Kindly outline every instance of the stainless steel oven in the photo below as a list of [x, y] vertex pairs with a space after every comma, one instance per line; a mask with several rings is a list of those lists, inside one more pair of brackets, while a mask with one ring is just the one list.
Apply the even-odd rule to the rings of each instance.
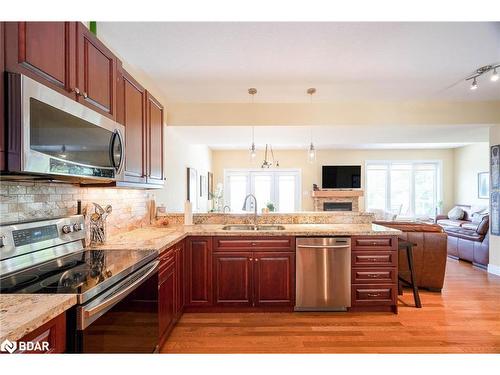
[[12, 173], [39, 175], [50, 175], [80, 180], [121, 181], [123, 174], [124, 154], [124, 127], [116, 122], [61, 94], [43, 85], [24, 75], [9, 73], [7, 77], [8, 101], [8, 109], [7, 114], [9, 138], [9, 153], [7, 157], [8, 170]]

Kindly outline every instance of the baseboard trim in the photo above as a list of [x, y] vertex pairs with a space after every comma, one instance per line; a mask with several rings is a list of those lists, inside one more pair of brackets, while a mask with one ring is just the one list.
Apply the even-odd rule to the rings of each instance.
[[491, 264], [488, 264], [488, 268], [487, 269], [488, 273], [489, 273], [500, 276], [500, 266], [495, 265]]

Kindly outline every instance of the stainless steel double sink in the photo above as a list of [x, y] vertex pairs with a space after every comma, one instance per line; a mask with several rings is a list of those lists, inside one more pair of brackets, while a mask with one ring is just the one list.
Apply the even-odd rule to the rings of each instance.
[[227, 225], [222, 228], [222, 230], [229, 231], [246, 231], [244, 230], [253, 231], [276, 231], [285, 230], [285, 227], [281, 225], [255, 225], [237, 224], [235, 225]]

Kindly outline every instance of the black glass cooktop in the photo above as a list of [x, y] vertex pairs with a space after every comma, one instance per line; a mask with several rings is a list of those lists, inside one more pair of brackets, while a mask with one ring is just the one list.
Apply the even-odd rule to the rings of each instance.
[[138, 269], [156, 257], [156, 252], [152, 250], [141, 251], [137, 250], [84, 250], [84, 251], [61, 257], [46, 263], [28, 268], [22, 271], [0, 278], [0, 293], [43, 293], [87, 295], [86, 301], [103, 290], [114, 284], [124, 277]]

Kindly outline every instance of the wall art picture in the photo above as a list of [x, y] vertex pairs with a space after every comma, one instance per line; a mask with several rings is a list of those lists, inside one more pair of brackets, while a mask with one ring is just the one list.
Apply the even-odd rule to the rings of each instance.
[[491, 147], [490, 168], [491, 180], [491, 184], [490, 188], [492, 191], [500, 189], [500, 145], [496, 145]]
[[489, 172], [480, 172], [482, 173], [478, 173], [478, 198], [481, 199], [489, 199], [490, 197], [489, 185], [490, 183], [490, 176]]

